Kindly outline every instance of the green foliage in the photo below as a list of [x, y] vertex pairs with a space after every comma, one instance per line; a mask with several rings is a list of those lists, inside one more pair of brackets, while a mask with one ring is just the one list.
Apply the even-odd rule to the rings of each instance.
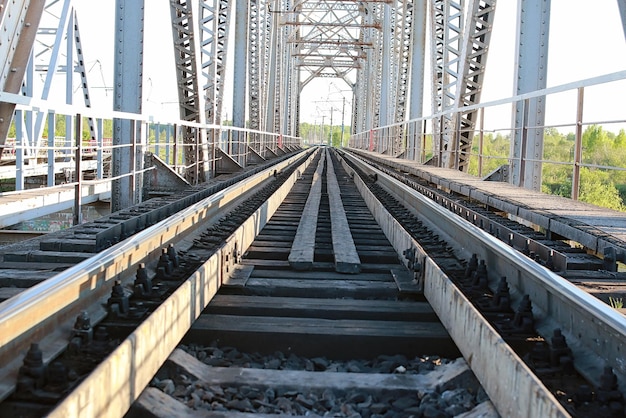
[[[323, 126], [304, 122], [300, 124], [299, 129], [300, 136], [306, 141], [311, 144], [317, 144], [322, 143], [328, 145], [330, 140], [330, 145], [334, 147], [338, 147], [342, 146], [341, 141], [341, 136], [342, 127], [339, 125], [332, 125], [334, 126], [325, 125]], [[350, 135], [348, 126], [343, 126], [343, 146], [347, 145]]]
[[612, 298], [614, 297], [609, 296], [609, 303], [612, 308], [617, 309], [622, 309], [624, 305], [623, 304], [623, 299], [621, 298], [616, 298], [618, 297]]
[[[617, 134], [605, 131], [601, 126], [591, 125], [584, 130], [582, 138], [582, 163], [599, 167], [581, 167], [580, 178], [579, 200], [600, 206], [622, 211], [626, 211], [626, 171], [602, 169], [601, 167], [626, 167], [626, 133], [623, 129]], [[571, 198], [575, 142], [575, 133], [561, 134], [556, 128], [546, 128], [544, 132], [544, 162], [542, 172], [542, 192]], [[510, 140], [508, 135], [486, 133], [483, 139], [483, 163], [482, 176], [486, 175], [500, 166], [508, 163]], [[472, 155], [470, 159], [469, 174], [478, 175], [479, 139], [475, 137], [473, 142]]]
[[469, 173], [478, 176], [485, 176], [504, 164], [508, 164], [508, 158], [510, 150], [510, 138], [499, 133], [494, 137], [493, 133], [488, 133], [483, 136], [482, 156], [483, 154], [482, 169], [483, 172], [479, 173], [479, 159], [478, 155], [480, 149], [479, 138], [476, 137], [472, 145], [472, 155], [470, 159]]

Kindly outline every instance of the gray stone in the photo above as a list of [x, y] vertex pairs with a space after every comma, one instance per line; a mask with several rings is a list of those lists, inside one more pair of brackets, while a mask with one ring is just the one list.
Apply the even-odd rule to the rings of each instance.
[[461, 414], [465, 412], [470, 409], [463, 406], [459, 404], [455, 404], [447, 407], [444, 411], [450, 416], [456, 416]]
[[280, 359], [274, 358], [275, 359], [268, 360], [265, 364], [265, 368], [267, 369], [271, 369], [276, 370], [280, 368], [282, 364], [282, 362]]
[[158, 387], [160, 389], [166, 394], [172, 396], [175, 391], [176, 387], [174, 383], [171, 379], [165, 379], [161, 381], [160, 380]]
[[271, 388], [267, 388], [264, 394], [267, 402], [272, 402], [276, 398], [276, 394], [274, 390]]
[[326, 358], [322, 357], [315, 357], [317, 358], [312, 358], [311, 361], [312, 362], [314, 366], [316, 371], [325, 371], [328, 367], [330, 363], [329, 362]]
[[310, 399], [301, 394], [298, 394], [295, 399], [296, 402], [302, 406], [309, 410], [313, 409], [313, 408], [315, 404], [315, 400]]
[[250, 412], [254, 411], [254, 409], [250, 400], [246, 399], [240, 400], [241, 399], [236, 399], [227, 403], [226, 406], [229, 409], [238, 411], [243, 412]]
[[276, 398], [275, 403], [279, 410], [283, 412], [288, 414], [292, 412], [293, 410], [292, 402], [288, 399], [284, 397], [278, 397], [280, 398]]
[[426, 405], [422, 411], [422, 417], [425, 418], [448, 418], [448, 417], [445, 412], [441, 411], [433, 406], [431, 405]]
[[402, 411], [413, 406], [417, 406], [420, 402], [419, 401], [416, 397], [410, 396], [405, 396], [395, 400], [392, 404], [393, 408], [397, 410]]
[[370, 408], [371, 412], [375, 414], [383, 414], [389, 409], [390, 405], [385, 403], [373, 403]]

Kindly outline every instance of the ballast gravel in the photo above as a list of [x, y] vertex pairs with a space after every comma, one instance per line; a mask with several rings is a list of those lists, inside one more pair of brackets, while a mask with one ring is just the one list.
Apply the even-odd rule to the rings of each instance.
[[[441, 418], [454, 417], [471, 411], [478, 405], [489, 400], [484, 390], [475, 381], [467, 387], [447, 388], [443, 390], [437, 386], [428, 391], [417, 391], [409, 395], [396, 393], [374, 394], [361, 390], [336, 390], [331, 389], [304, 391], [267, 388], [263, 389], [251, 386], [225, 387], [192, 380], [183, 374], [175, 376], [156, 375], [150, 385], [176, 398], [192, 409], [215, 411], [235, 411], [253, 413], [333, 417], [394, 418], [398, 417]], [[270, 355], [242, 352], [232, 347], [219, 347], [214, 343], [208, 346], [178, 346], [183, 350], [205, 364], [218, 367], [236, 367], [257, 369], [294, 370], [324, 372], [425, 374], [454, 360], [433, 356], [423, 356], [410, 359], [402, 355], [382, 355], [370, 360], [337, 361], [322, 357], [308, 358], [289, 353], [276, 352]]]

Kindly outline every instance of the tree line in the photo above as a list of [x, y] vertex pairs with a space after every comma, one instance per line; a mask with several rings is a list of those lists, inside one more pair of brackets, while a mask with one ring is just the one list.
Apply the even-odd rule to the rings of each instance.
[[[582, 166], [580, 170], [580, 179], [579, 200], [615, 210], [626, 211], [626, 133], [623, 129], [617, 134], [605, 130], [600, 125], [590, 125], [582, 133], [582, 156], [581, 163], [590, 167]], [[575, 133], [562, 134], [555, 128], [545, 128], [544, 133], [544, 141], [542, 179], [542, 192], [571, 198], [572, 194], [574, 154], [575, 150]], [[501, 165], [507, 164], [510, 151], [510, 137], [506, 135], [489, 133], [484, 135], [482, 155], [500, 158], [483, 158], [483, 176], [496, 169]], [[469, 174], [478, 175], [478, 163], [479, 143], [475, 136], [473, 143], [469, 169]], [[618, 167], [618, 169], [610, 169], [604, 167]]]

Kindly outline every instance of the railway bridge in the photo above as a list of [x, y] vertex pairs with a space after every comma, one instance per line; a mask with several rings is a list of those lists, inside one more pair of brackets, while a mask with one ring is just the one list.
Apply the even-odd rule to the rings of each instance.
[[[509, 416], [623, 416], [626, 411], [625, 319], [623, 307], [626, 254], [626, 118], [622, 103], [626, 87], [626, 1], [605, 0], [589, 5], [553, 0], [427, 0], [191, 0], [78, 2], [70, 0], [0, 0], [0, 237], [0, 360], [0, 415], [49, 416], [212, 416], [205, 409], [268, 413], [421, 416], [436, 407], [426, 401], [459, 380], [475, 402], [467, 413]], [[458, 359], [423, 377], [407, 357], [432, 354]], [[255, 371], [255, 363], [293, 365], [296, 352], [309, 357], [300, 372]], [[380, 356], [392, 374], [351, 363], [356, 357]], [[315, 373], [343, 359], [346, 371], [365, 372], [359, 379], [344, 372], [321, 378]], [[232, 349], [286, 352], [271, 360]], [[466, 412], [439, 399], [441, 417]], [[249, 360], [226, 371], [225, 355]], [[603, 22], [602, 31], [586, 31], [591, 19]], [[340, 401], [329, 392], [361, 391]]]

